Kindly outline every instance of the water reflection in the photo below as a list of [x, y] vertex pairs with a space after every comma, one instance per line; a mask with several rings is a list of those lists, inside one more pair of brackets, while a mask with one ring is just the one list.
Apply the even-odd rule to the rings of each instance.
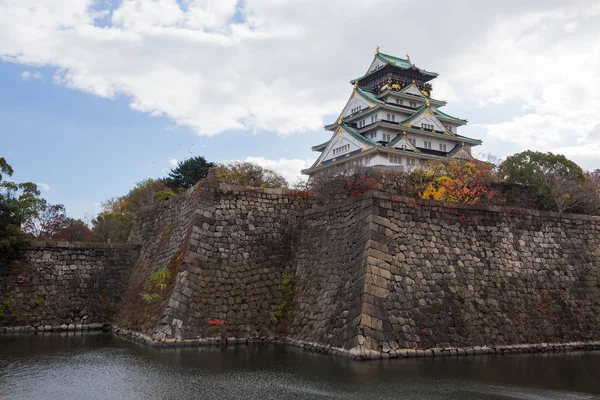
[[402, 359], [365, 362], [355, 362], [282, 346], [261, 345], [246, 347], [178, 349], [153, 349], [124, 341], [107, 334], [49, 335], [0, 336], [0, 398], [13, 399], [113, 399], [255, 399], [308, 399], [317, 398], [338, 399], [504, 399], [590, 399], [600, 395], [600, 385], [597, 381], [597, 372], [600, 368], [600, 353], [576, 353], [424, 359]]

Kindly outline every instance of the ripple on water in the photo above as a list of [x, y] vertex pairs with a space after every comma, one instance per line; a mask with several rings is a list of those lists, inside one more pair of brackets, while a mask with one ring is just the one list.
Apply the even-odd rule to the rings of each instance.
[[[597, 371], [600, 364], [600, 354], [571, 359], [559, 356], [542, 359], [517, 356], [481, 359], [427, 360], [422, 359], [359, 363], [281, 347], [218, 349], [179, 349], [157, 350], [105, 338], [77, 341], [13, 340], [9, 341], [0, 339], [0, 399], [87, 399], [246, 399], [415, 399], [592, 399], [595, 395], [576, 393], [595, 386], [595, 374], [589, 375], [594, 382], [581, 381], [581, 371], [591, 368]], [[539, 369], [540, 361], [548, 367], [545, 372]], [[523, 380], [523, 371], [530, 371], [527, 380]]]

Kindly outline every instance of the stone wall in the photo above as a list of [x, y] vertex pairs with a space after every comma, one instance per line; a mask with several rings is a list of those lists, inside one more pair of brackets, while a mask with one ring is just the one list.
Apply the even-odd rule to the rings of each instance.
[[[168, 203], [149, 212], [136, 220], [132, 234], [132, 240], [142, 237], [142, 232], [148, 232], [125, 297], [126, 302], [118, 317], [119, 326], [137, 331], [158, 341], [222, 337], [253, 338], [281, 336], [283, 322], [278, 313], [285, 314], [283, 282], [286, 276], [294, 277], [293, 244], [302, 212], [314, 202], [311, 194], [289, 190], [250, 188], [226, 185], [207, 179], [182, 195], [181, 203]], [[160, 297], [148, 302], [142, 300], [143, 285], [153, 273], [167, 266], [175, 276], [164, 292], [157, 291]], [[166, 235], [159, 232], [175, 232], [181, 224], [186, 227], [178, 233]]]
[[[291, 191], [251, 189], [206, 183], [187, 194], [195, 193], [186, 239], [178, 240], [175, 253], [183, 255], [173, 284], [161, 300], [150, 325], [127, 327], [141, 333], [146, 342], [168, 344], [219, 343], [227, 338], [237, 341], [252, 338], [284, 338], [290, 343], [359, 358], [398, 356], [414, 350], [504, 346], [527, 343], [588, 342], [600, 339], [600, 218], [491, 207], [474, 207], [400, 198], [374, 192], [325, 206], [312, 196]], [[141, 254], [154, 251], [158, 238], [155, 234]], [[167, 206], [153, 217], [160, 220], [173, 211]], [[294, 293], [286, 296], [285, 280]]]
[[138, 245], [129, 244], [79, 243], [53, 242], [32, 242], [18, 254], [15, 259], [0, 259], [0, 326], [8, 325], [50, 330], [82, 328], [84, 326], [97, 326], [108, 322], [114, 312], [132, 266], [137, 256]]
[[344, 202], [308, 210], [304, 213], [295, 249], [295, 294], [293, 304], [293, 319], [288, 335], [291, 340], [300, 343], [317, 343], [329, 345], [338, 348], [352, 348], [356, 346], [362, 310], [366, 272], [365, 268], [369, 237], [368, 223], [371, 212], [371, 200], [353, 197]]
[[400, 198], [374, 193], [369, 250], [366, 266], [365, 300], [360, 328], [362, 348], [395, 355], [400, 349], [469, 348], [476, 346], [501, 346], [529, 343], [588, 341], [600, 339], [600, 218], [495, 207], [482, 208]]
[[238, 187], [219, 184], [209, 178], [177, 197], [137, 216], [130, 240], [138, 245], [34, 244], [9, 268], [0, 268], [0, 305], [20, 304], [20, 320], [11, 323], [38, 326], [106, 322], [117, 298], [116, 332], [156, 345], [193, 345], [282, 339], [292, 344], [356, 358], [449, 354], [481, 352], [482, 345], [503, 349], [536, 349], [540, 347], [513, 347], [521, 344], [569, 343], [568, 348], [583, 348], [600, 340], [600, 218], [495, 207], [476, 207], [393, 197], [376, 191], [324, 206], [316, 195], [298, 191]]
[[[137, 243], [141, 245], [139, 256], [129, 277], [123, 297], [123, 307], [119, 308], [116, 320], [119, 325], [134, 328], [142, 332], [153, 332], [164, 312], [164, 305], [171, 291], [171, 285], [163, 291], [158, 291], [148, 287], [151, 274], [165, 268], [169, 269], [170, 274], [176, 276], [179, 270], [181, 259], [187, 248], [198, 204], [204, 201], [210, 201], [208, 191], [204, 191], [204, 196], [200, 197], [201, 187], [200, 183], [185, 192], [150, 209], [142, 211], [136, 216], [135, 223], [129, 237], [129, 242]], [[161, 297], [150, 303], [143, 301], [142, 294], [160, 292]]]

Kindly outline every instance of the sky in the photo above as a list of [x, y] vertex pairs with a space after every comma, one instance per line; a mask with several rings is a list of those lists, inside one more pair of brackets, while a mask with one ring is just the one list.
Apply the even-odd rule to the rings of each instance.
[[440, 73], [433, 83], [432, 97], [449, 102], [442, 110], [470, 121], [458, 134], [484, 140], [473, 152], [504, 157], [523, 150], [548, 151], [564, 154], [587, 170], [600, 167], [600, 1], [508, 0], [499, 1], [319, 0], [0, 0], [0, 153], [15, 169], [13, 180], [37, 182], [48, 202], [65, 204], [69, 216], [88, 219], [100, 211], [102, 200], [127, 193], [137, 181], [165, 176], [176, 162], [198, 154], [213, 162], [248, 160], [276, 170], [292, 181], [318, 157], [310, 147], [330, 139], [323, 125], [333, 122], [353, 90], [349, 81], [366, 73], [378, 45], [384, 53], [410, 58], [418, 67]]

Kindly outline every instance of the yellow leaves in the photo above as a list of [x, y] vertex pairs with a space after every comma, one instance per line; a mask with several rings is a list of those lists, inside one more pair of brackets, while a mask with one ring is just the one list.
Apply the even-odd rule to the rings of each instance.
[[490, 198], [494, 196], [494, 192], [490, 191], [487, 186], [490, 179], [490, 168], [486, 164], [470, 161], [463, 162], [451, 160], [453, 161], [436, 161], [428, 163], [425, 167], [424, 177], [429, 177], [429, 182], [423, 191], [419, 192], [419, 196], [424, 199], [453, 202], [460, 202], [470, 204], [475, 204], [484, 196]]
[[434, 179], [433, 181], [429, 183], [424, 191], [419, 193], [420, 198], [424, 199], [440, 201], [448, 201], [447, 190], [447, 184], [452, 180], [447, 176], [443, 176]]

